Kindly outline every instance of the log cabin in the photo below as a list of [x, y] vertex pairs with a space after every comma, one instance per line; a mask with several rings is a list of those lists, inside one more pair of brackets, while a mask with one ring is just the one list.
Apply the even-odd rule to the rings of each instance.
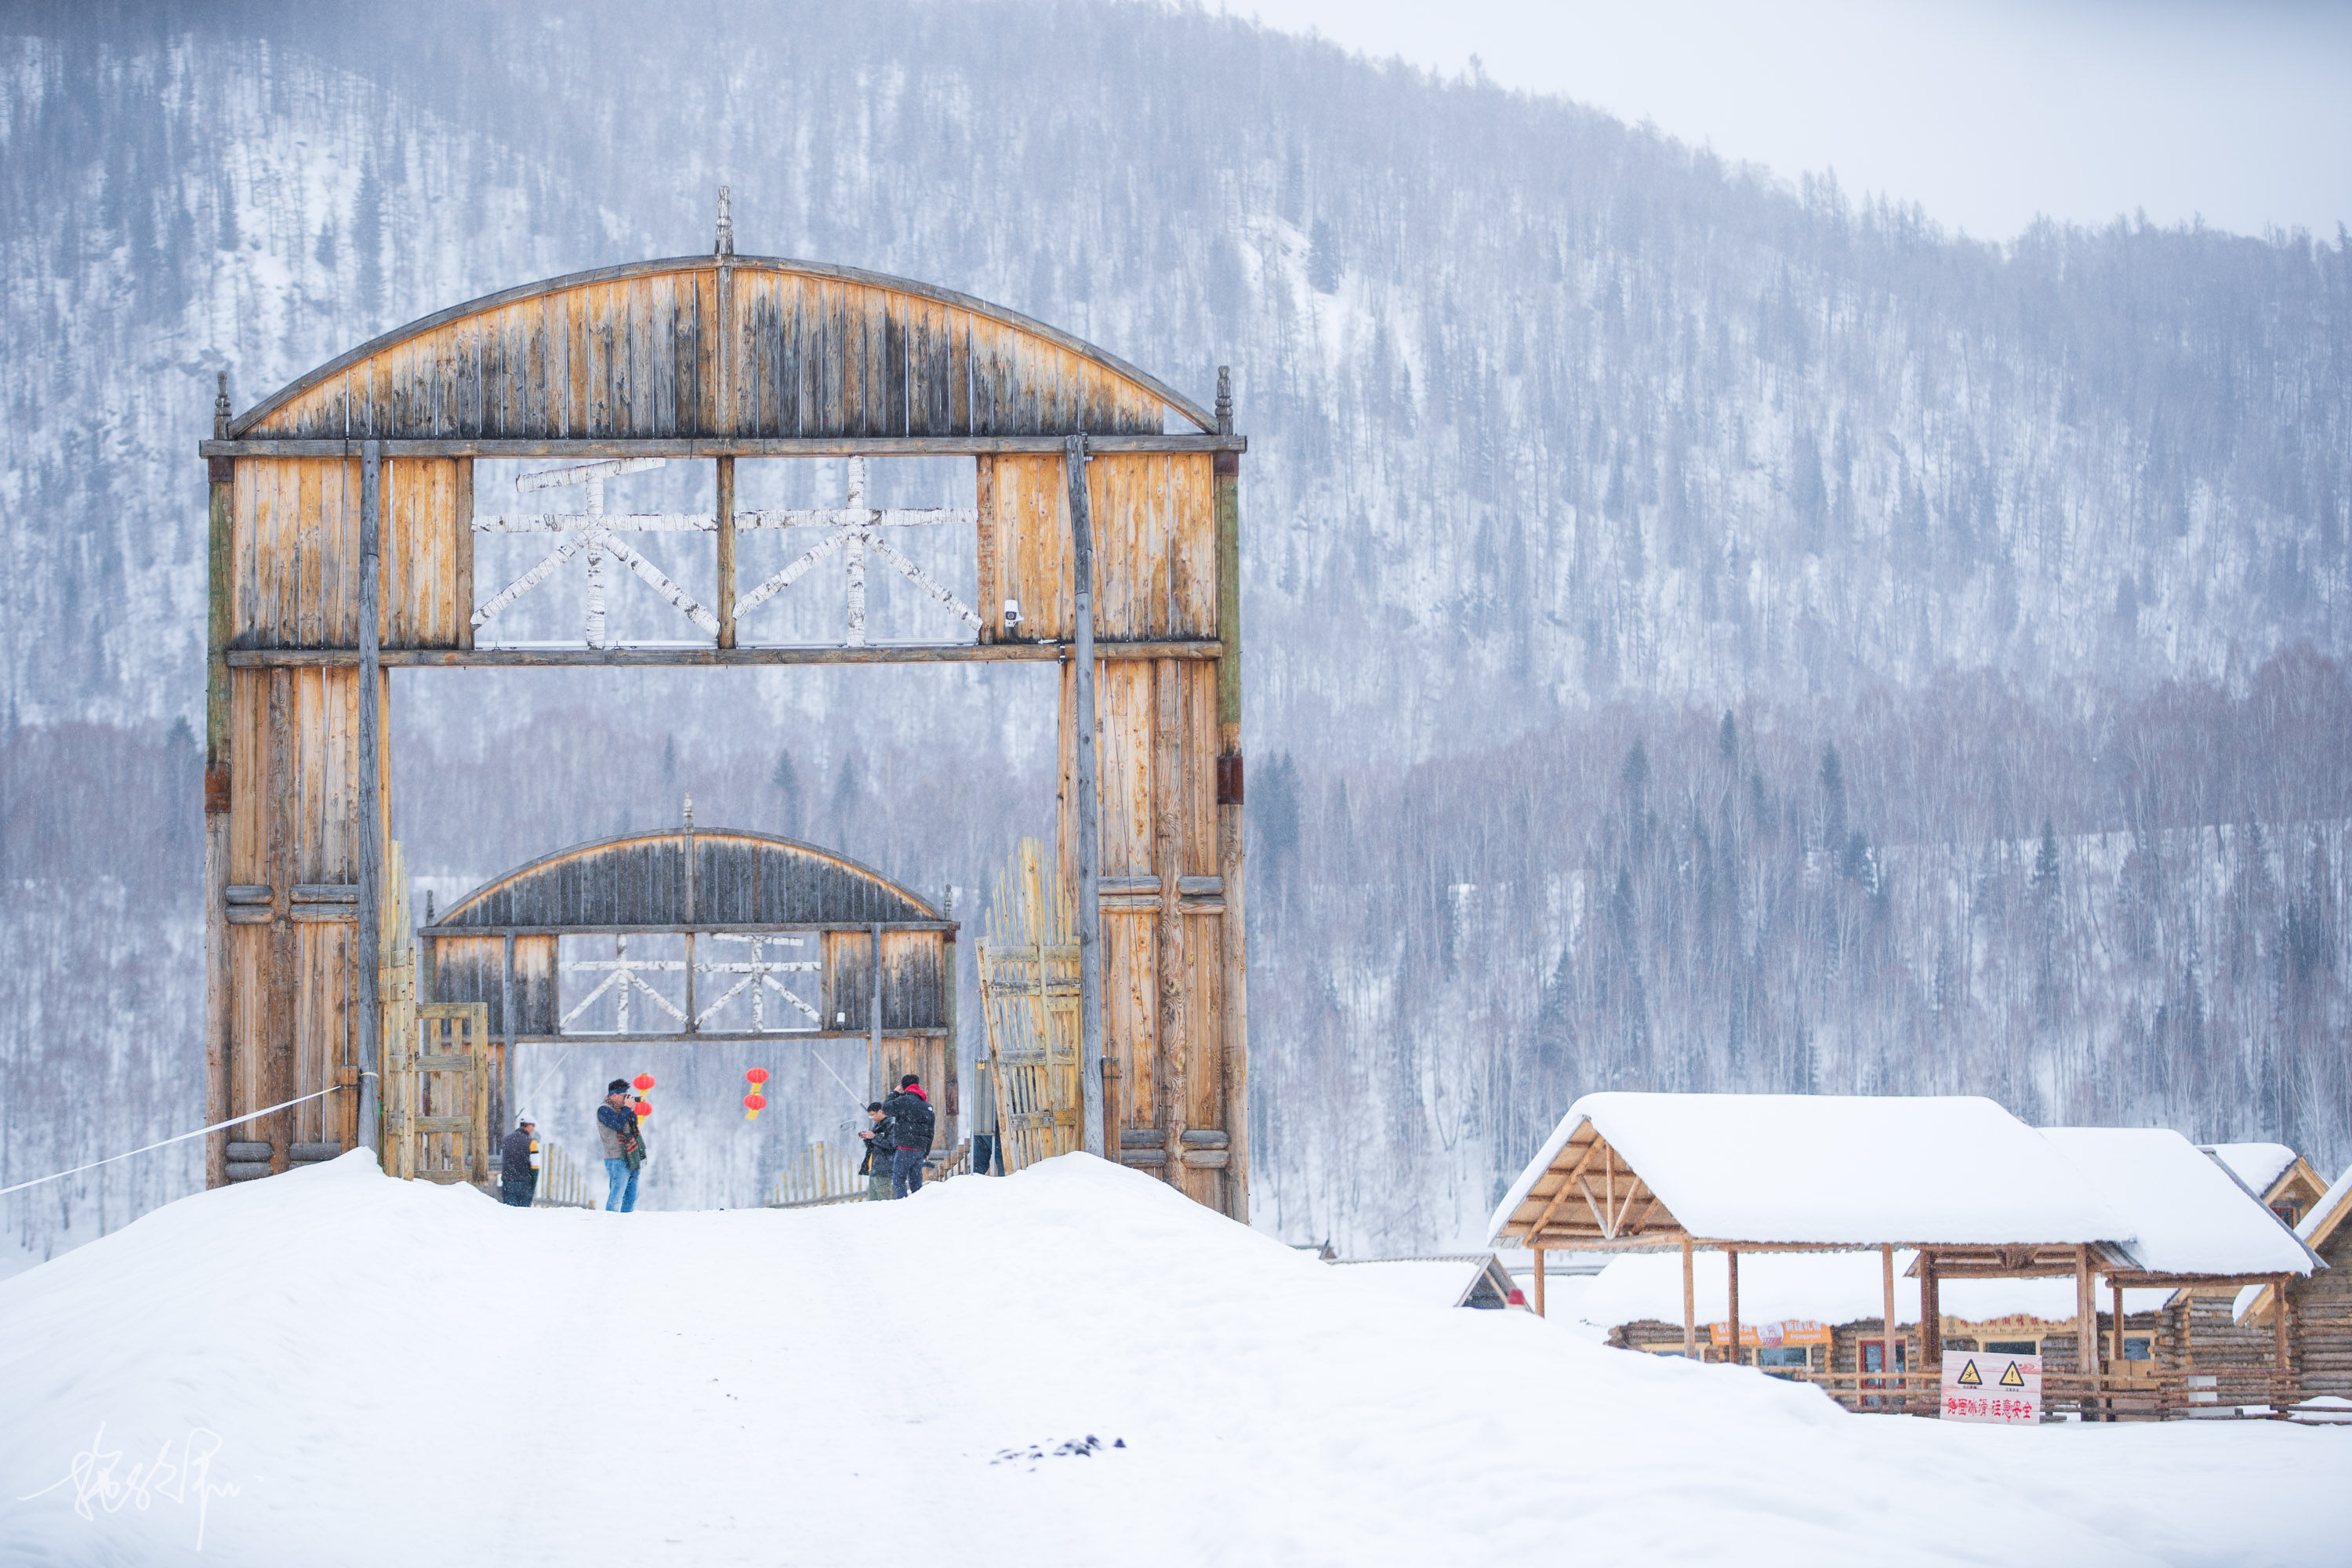
[[[2298, 1238], [2329, 1266], [2326, 1271], [2285, 1281], [2284, 1293], [2288, 1323], [2287, 1342], [2303, 1396], [2352, 1397], [2352, 1167], [2348, 1167], [2312, 1206], [2295, 1230]], [[2243, 1289], [2234, 1303], [2233, 1321], [2241, 1326], [2276, 1326], [2282, 1292], [2277, 1285]]]

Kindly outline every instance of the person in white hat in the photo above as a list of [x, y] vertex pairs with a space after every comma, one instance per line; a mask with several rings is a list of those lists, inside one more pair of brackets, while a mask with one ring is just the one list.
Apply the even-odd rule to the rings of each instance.
[[540, 1147], [533, 1120], [527, 1114], [520, 1118], [516, 1129], [508, 1134], [501, 1144], [501, 1200], [508, 1205], [528, 1208], [532, 1205], [541, 1160]]

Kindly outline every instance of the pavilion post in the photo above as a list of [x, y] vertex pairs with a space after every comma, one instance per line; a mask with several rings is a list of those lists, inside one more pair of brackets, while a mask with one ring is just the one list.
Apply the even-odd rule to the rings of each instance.
[[1727, 1247], [1728, 1305], [1728, 1339], [1727, 1360], [1734, 1364], [1745, 1364], [1741, 1348], [1739, 1306], [1738, 1254], [1736, 1248]]
[[358, 1136], [371, 1150], [378, 1149], [379, 1058], [383, 1024], [380, 993], [383, 966], [387, 960], [385, 934], [380, 928], [384, 828], [381, 788], [384, 755], [381, 722], [380, 612], [381, 442], [372, 439], [362, 442], [361, 463], [357, 813], [356, 961], [352, 967], [355, 1019], [352, 1025], [355, 1064], [360, 1068]]
[[1932, 1249], [1921, 1247], [1917, 1258], [1921, 1294], [1921, 1371], [1940, 1371], [1943, 1355], [1939, 1283], [1936, 1269], [1936, 1258]]
[[1689, 1236], [1685, 1235], [1681, 1243], [1684, 1330], [1684, 1352], [1686, 1360], [1694, 1361], [1697, 1359], [1695, 1310], [1694, 1245]]
[[2123, 1286], [2110, 1276], [2113, 1330], [2108, 1360], [2110, 1373], [2120, 1374], [2127, 1370], [2125, 1350], [2125, 1309]]
[[2099, 1368], [2096, 1327], [2095, 1283], [2091, 1269], [2089, 1244], [2077, 1244], [2076, 1256], [2078, 1373], [2084, 1381], [2081, 1409], [2086, 1419], [2095, 1406]]
[[1534, 1309], [1538, 1316], [1546, 1317], [1546, 1286], [1545, 1248], [1538, 1246], [1531, 1248], [1533, 1258]]
[[[1904, 1386], [1894, 1382], [1897, 1363], [1896, 1338], [1897, 1330], [1894, 1248], [1890, 1243], [1881, 1247], [1884, 1321], [1884, 1333], [1882, 1350], [1882, 1371], [1885, 1375], [1885, 1386], [1891, 1391]], [[1863, 1370], [1858, 1363], [1857, 1372]]]

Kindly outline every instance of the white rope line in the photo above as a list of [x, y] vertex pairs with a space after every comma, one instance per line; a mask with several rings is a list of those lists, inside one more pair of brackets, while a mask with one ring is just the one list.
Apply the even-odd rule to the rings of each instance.
[[[0, 1189], [2, 1195], [94, 1169], [100, 1166], [251, 1121], [341, 1090], [347, 1086], [336, 1085], [321, 1090], [148, 1145], [79, 1166]], [[376, 1074], [362, 1070], [362, 1078], [375, 1078]]]

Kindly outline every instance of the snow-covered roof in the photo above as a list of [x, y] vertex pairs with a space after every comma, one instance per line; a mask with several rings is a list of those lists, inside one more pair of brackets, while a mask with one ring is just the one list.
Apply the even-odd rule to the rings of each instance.
[[[2323, 1245], [2352, 1210], [2352, 1166], [2347, 1166], [2320, 1200], [2315, 1204], [2294, 1229], [2295, 1239], [2314, 1250]], [[2267, 1285], [2244, 1287], [2233, 1300], [2233, 1318], [2242, 1324], [2266, 1306], [2274, 1288]]]
[[2227, 1166], [2233, 1174], [2258, 1196], [2264, 1195], [2298, 1159], [2295, 1151], [2285, 1144], [2272, 1142], [2244, 1142], [2210, 1145], [2210, 1153]]
[[[1740, 1308], [1743, 1322], [1757, 1323], [1798, 1320], [1836, 1324], [1880, 1318], [1884, 1310], [1883, 1263], [1875, 1251], [1809, 1254], [1763, 1253], [1740, 1258]], [[1681, 1260], [1678, 1254], [1622, 1255], [1599, 1273], [1575, 1304], [1581, 1320], [1604, 1329], [1647, 1320], [1679, 1325], [1682, 1320]], [[2032, 1279], [1947, 1279], [1938, 1283], [1938, 1304], [1943, 1315], [1969, 1322], [2019, 1316], [2069, 1322], [2077, 1315], [2073, 1278]], [[1722, 1254], [1702, 1252], [1693, 1259], [1695, 1320], [1702, 1325], [1728, 1319], [1727, 1268]], [[1915, 1324], [1919, 1319], [1920, 1281], [1905, 1276], [1916, 1254], [1899, 1248], [1895, 1258], [1896, 1321]], [[2173, 1293], [2168, 1289], [2133, 1289], [2126, 1291], [2126, 1312], [2158, 1311]]]
[[1581, 1127], [1590, 1121], [1693, 1237], [1728, 1241], [1867, 1245], [1891, 1242], [1943, 1245], [2063, 1244], [2125, 1241], [2130, 1226], [2041, 1135], [1990, 1100], [1977, 1097], [1891, 1097], [1633, 1093], [1589, 1094], [1578, 1100], [1493, 1213], [1488, 1236], [1500, 1237], [1530, 1193]]
[[1465, 1306], [1482, 1275], [1493, 1272], [1503, 1293], [1513, 1287], [1490, 1252], [1454, 1256], [1386, 1259], [1337, 1260], [1331, 1265], [1346, 1278], [1397, 1299], [1441, 1308]]
[[2052, 1128], [2042, 1133], [2069, 1160], [2089, 1185], [2126, 1219], [2128, 1253], [2143, 1270], [2165, 1274], [2221, 1276], [2311, 1272], [2317, 1260], [2265, 1205], [2223, 1164], [2170, 1129]]

